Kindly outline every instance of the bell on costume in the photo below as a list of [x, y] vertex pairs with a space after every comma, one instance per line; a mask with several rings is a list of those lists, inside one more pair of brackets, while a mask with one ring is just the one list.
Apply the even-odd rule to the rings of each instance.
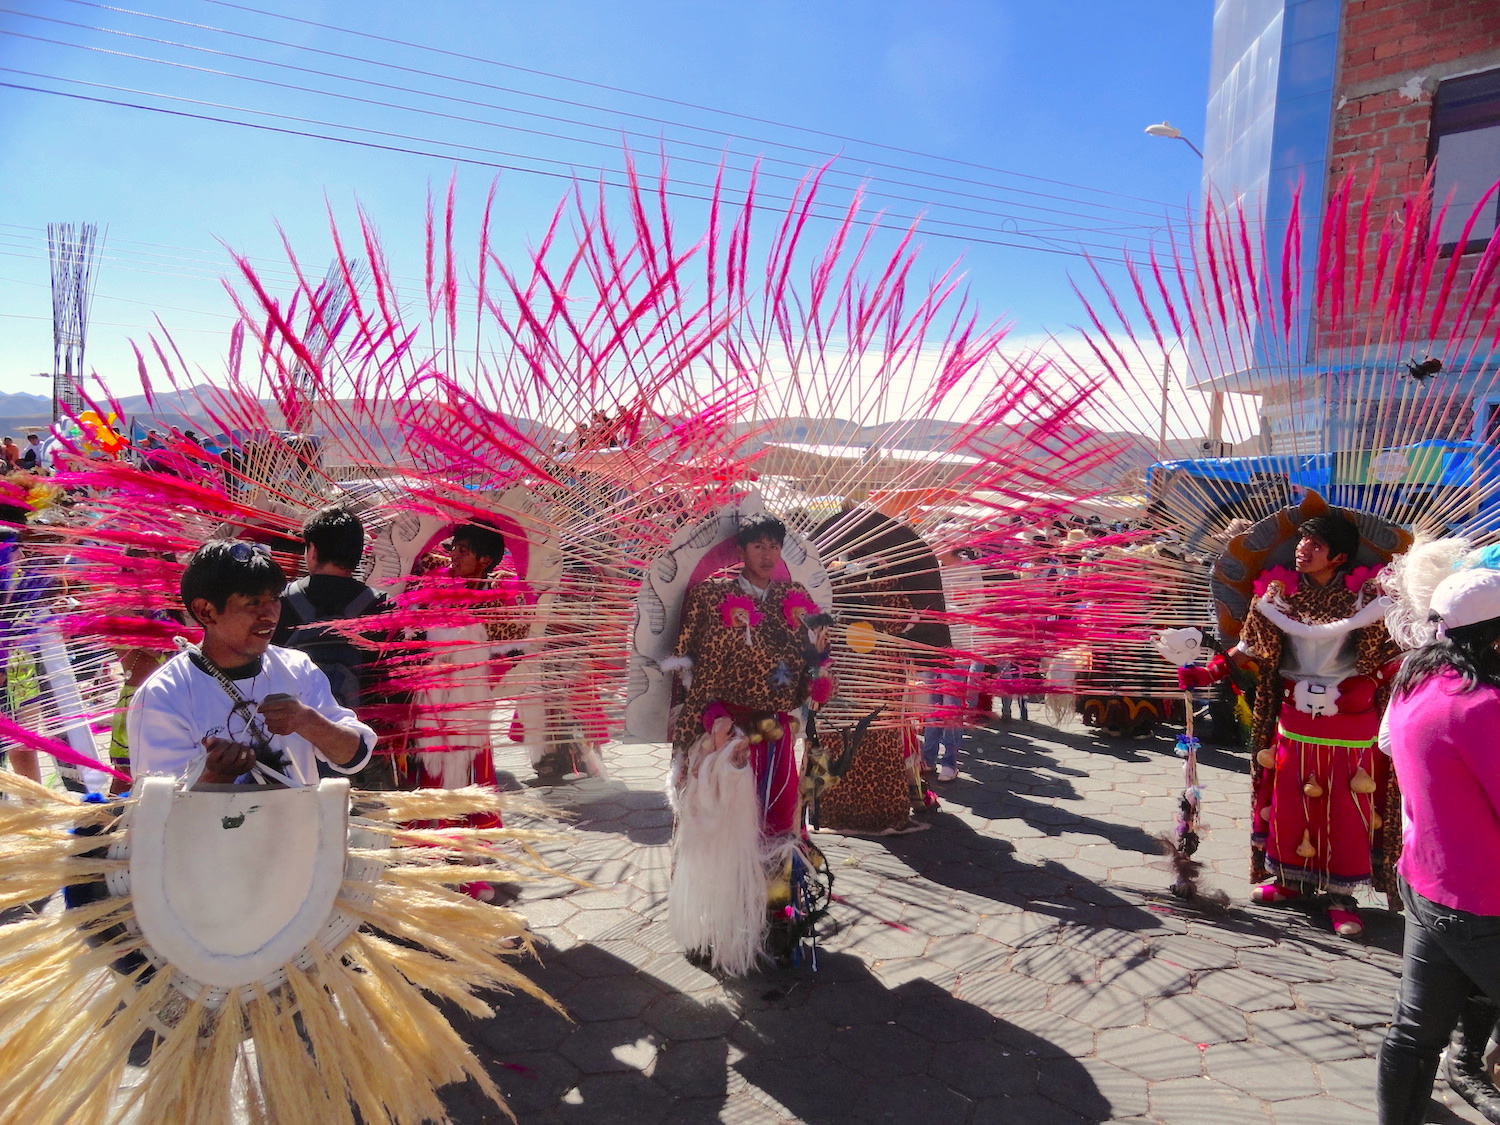
[[1316, 856], [1317, 852], [1310, 838], [1310, 830], [1305, 830], [1302, 840], [1296, 849], [1296, 855], [1302, 858], [1311, 858]]
[[1276, 764], [1274, 752], [1268, 748], [1264, 748], [1256, 754], [1256, 763], [1265, 769], [1274, 769]]
[[1306, 797], [1315, 799], [1324, 796], [1324, 791], [1316, 777], [1309, 777], [1303, 787], [1303, 792]]
[[1350, 789], [1354, 794], [1366, 795], [1374, 793], [1377, 787], [1375, 780], [1361, 766], [1350, 780]]

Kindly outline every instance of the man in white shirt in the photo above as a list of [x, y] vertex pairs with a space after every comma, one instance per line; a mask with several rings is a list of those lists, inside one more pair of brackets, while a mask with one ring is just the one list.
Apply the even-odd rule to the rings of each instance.
[[376, 734], [334, 699], [328, 679], [304, 653], [271, 646], [287, 578], [264, 545], [235, 540], [211, 540], [198, 549], [189, 561], [180, 582], [183, 605], [205, 630], [201, 647], [175, 655], [142, 685], [132, 702], [126, 723], [133, 774], [166, 774], [208, 783], [232, 783], [248, 774], [260, 761], [298, 784], [316, 784], [318, 759], [342, 774], [354, 774], [368, 762]]

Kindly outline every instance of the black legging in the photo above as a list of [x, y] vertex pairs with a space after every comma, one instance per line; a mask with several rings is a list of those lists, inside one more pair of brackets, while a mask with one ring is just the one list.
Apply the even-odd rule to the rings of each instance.
[[1401, 983], [1394, 1019], [1379, 1054], [1378, 1099], [1380, 1125], [1423, 1125], [1440, 1057], [1475, 985], [1495, 1002], [1500, 1002], [1500, 915], [1478, 915], [1439, 905], [1418, 894], [1403, 879], [1398, 882], [1407, 913]]

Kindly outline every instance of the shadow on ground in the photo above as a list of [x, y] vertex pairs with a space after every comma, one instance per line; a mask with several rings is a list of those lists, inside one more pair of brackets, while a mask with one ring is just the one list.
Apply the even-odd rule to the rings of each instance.
[[[529, 997], [498, 997], [495, 1019], [452, 1018], [503, 1090], [520, 1122], [670, 1123], [681, 1125], [788, 1118], [827, 1125], [861, 1122], [1036, 1122], [1096, 1125], [1111, 1118], [1110, 1106], [1085, 1069], [1064, 1050], [922, 979], [887, 988], [854, 955], [824, 954], [817, 970], [773, 971], [722, 984], [676, 956], [659, 957], [657, 976], [595, 945], [545, 954], [527, 973], [569, 1008], [574, 1024]], [[503, 1120], [471, 1085], [451, 1088], [445, 1101], [465, 1122]]]

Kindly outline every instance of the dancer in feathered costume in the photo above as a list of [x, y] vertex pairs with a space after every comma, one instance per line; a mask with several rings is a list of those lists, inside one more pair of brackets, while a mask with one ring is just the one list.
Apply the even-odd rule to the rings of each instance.
[[1252, 880], [1269, 878], [1251, 892], [1256, 902], [1279, 903], [1317, 892], [1331, 897], [1330, 919], [1337, 934], [1352, 937], [1363, 931], [1353, 895], [1372, 881], [1373, 860], [1383, 848], [1382, 811], [1385, 806], [1385, 762], [1375, 748], [1380, 716], [1400, 655], [1384, 624], [1389, 601], [1379, 594], [1376, 568], [1409, 542], [1408, 534], [1365, 515], [1360, 524], [1311, 493], [1298, 509], [1289, 509], [1235, 537], [1216, 567], [1216, 590], [1221, 596], [1221, 617], [1232, 620], [1236, 606], [1249, 603], [1237, 646], [1205, 667], [1186, 666], [1178, 673], [1183, 689], [1205, 687], [1228, 674], [1228, 661], [1255, 661], [1263, 678], [1256, 696], [1252, 780]]
[[828, 651], [827, 626], [816, 624], [819, 608], [804, 585], [789, 578], [781, 559], [788, 530], [778, 519], [764, 517], [741, 522], [732, 538], [740, 566], [731, 577], [705, 577], [687, 589], [673, 657], [661, 666], [679, 675], [686, 692], [672, 726], [673, 761], [671, 783], [679, 815], [669, 915], [673, 931], [686, 948], [732, 976], [748, 972], [767, 952], [788, 961], [817, 918], [806, 902], [808, 884], [818, 879], [819, 858], [804, 838], [796, 744], [804, 705], [826, 703], [834, 688], [822, 670]]
[[[1370, 607], [1375, 594], [1348, 574], [1334, 576], [1326, 589], [1293, 572], [1295, 535], [1284, 529], [1285, 581], [1250, 588], [1265, 559], [1224, 559], [1246, 584], [1214, 630], [1199, 559], [1236, 520], [1262, 521], [1309, 489], [1358, 520], [1368, 548], [1369, 520], [1440, 535], [1469, 526], [1495, 528], [1496, 462], [1482, 422], [1500, 379], [1495, 360], [1500, 309], [1500, 242], [1478, 255], [1454, 255], [1436, 235], [1445, 201], [1434, 199], [1430, 184], [1389, 170], [1345, 177], [1314, 203], [1320, 229], [1303, 228], [1309, 209], [1295, 199], [1286, 223], [1261, 223], [1251, 204], [1210, 200], [1198, 225], [1164, 252], [1126, 263], [1127, 282], [1086, 303], [1082, 347], [1060, 344], [1071, 370], [1100, 373], [1110, 389], [1092, 400], [1084, 414], [1102, 426], [1155, 436], [1154, 448], [1143, 451], [1145, 488], [1123, 473], [1116, 492], [1154, 537], [1175, 542], [1182, 557], [1175, 567], [1122, 558], [1105, 573], [1087, 577], [1078, 624], [1114, 624], [1155, 594], [1170, 612], [1133, 630], [1120, 628], [1108, 672], [1120, 694], [1164, 695], [1172, 688], [1148, 654], [1149, 628], [1198, 630], [1215, 650], [1235, 643], [1254, 594], [1270, 609], [1247, 627], [1269, 659], [1301, 665], [1297, 642], [1273, 614], [1302, 630], [1309, 620], [1335, 624]], [[1385, 811], [1321, 776], [1294, 779], [1276, 758], [1277, 718], [1292, 721], [1287, 734], [1316, 734], [1304, 721], [1343, 724], [1352, 747], [1285, 742], [1294, 766], [1342, 770], [1328, 758], [1352, 755], [1378, 789], [1380, 780], [1364, 761], [1374, 722], [1371, 706], [1332, 702], [1331, 684], [1311, 682], [1284, 700], [1283, 676], [1268, 668], [1255, 702], [1255, 749], [1270, 759], [1275, 790], [1292, 819], [1267, 821], [1266, 766], [1255, 765], [1257, 834], [1292, 834], [1276, 844], [1272, 870], [1255, 850], [1254, 876], [1272, 899], [1303, 886], [1381, 885], [1382, 869], [1369, 867], [1359, 837]], [[1364, 622], [1339, 663], [1342, 674], [1375, 677], [1374, 710], [1378, 711], [1386, 656], [1374, 622]], [[1312, 825], [1304, 848], [1297, 805], [1332, 816], [1334, 799], [1345, 806], [1340, 830], [1349, 843], [1336, 859], [1319, 840], [1335, 824]], [[1392, 541], [1352, 565], [1375, 567], [1398, 546]], [[1344, 933], [1358, 931], [1352, 912], [1339, 915]], [[1491, 196], [1472, 212], [1476, 223], [1493, 204]]]
[[[915, 659], [942, 660], [949, 641], [937, 558], [915, 530], [865, 505], [833, 517], [813, 532], [812, 539], [831, 562], [829, 574], [839, 626], [834, 632], [833, 666], [842, 690], [817, 717], [820, 749], [837, 767], [833, 783], [819, 795], [810, 811], [813, 826], [842, 833], [884, 835], [924, 830], [930, 824], [914, 819], [913, 812], [927, 810], [926, 789], [921, 776], [920, 716], [931, 710], [927, 692], [914, 699]], [[937, 715], [934, 721], [957, 725], [950, 715]], [[946, 685], [946, 696], [961, 693], [959, 687]]]

